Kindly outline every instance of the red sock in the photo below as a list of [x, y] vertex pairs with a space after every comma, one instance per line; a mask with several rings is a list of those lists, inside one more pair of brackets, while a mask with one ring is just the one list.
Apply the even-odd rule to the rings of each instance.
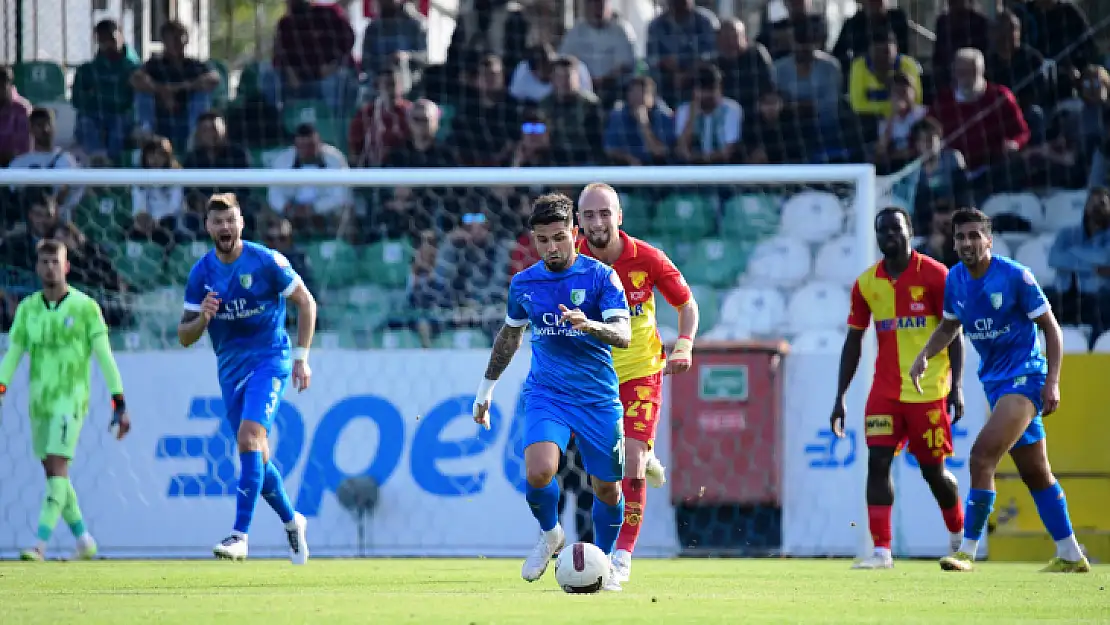
[[890, 549], [892, 541], [892, 506], [884, 506], [868, 505], [869, 526], [875, 548], [881, 548]]
[[625, 500], [624, 517], [615, 545], [615, 549], [633, 552], [641, 529], [644, 508], [646, 501], [646, 479], [625, 478], [622, 483], [622, 487]]
[[962, 532], [964, 523], [964, 514], [962, 505], [958, 500], [956, 505], [947, 509], [942, 509], [943, 517], [947, 528], [949, 532], [954, 533]]

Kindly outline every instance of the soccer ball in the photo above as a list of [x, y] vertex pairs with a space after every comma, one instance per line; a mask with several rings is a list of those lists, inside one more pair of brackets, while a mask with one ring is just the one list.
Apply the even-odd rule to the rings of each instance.
[[610, 560], [601, 549], [592, 543], [577, 542], [562, 550], [555, 563], [555, 578], [560, 587], [568, 594], [591, 594], [599, 592], [606, 582], [610, 573]]

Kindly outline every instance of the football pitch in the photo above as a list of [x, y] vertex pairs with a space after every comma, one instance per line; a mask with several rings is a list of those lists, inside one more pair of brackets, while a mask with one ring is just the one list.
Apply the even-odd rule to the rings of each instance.
[[983, 563], [975, 573], [943, 573], [934, 562], [899, 561], [893, 571], [852, 571], [845, 560], [637, 560], [633, 578], [622, 592], [588, 596], [568, 596], [555, 586], [551, 569], [542, 581], [530, 585], [519, 578], [519, 561], [506, 559], [450, 560], [392, 559], [348, 560], [317, 559], [298, 569], [283, 561], [218, 562], [214, 561], [132, 561], [0, 563], [0, 622], [5, 625], [110, 624], [232, 624], [236, 625], [421, 623], [426, 624], [675, 623], [1107, 623], [1110, 619], [1110, 568], [1097, 567], [1091, 575], [1038, 575], [1036, 564]]

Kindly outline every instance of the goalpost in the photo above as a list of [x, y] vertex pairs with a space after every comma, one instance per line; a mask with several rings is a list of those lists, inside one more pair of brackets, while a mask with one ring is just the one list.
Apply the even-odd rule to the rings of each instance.
[[[252, 237], [281, 233], [280, 217], [268, 207], [267, 188], [301, 189], [295, 203], [311, 204], [323, 188], [348, 188], [348, 229], [310, 233], [304, 223], [291, 224], [297, 251], [307, 259], [321, 308], [312, 390], [287, 396], [277, 423], [274, 453], [297, 505], [313, 522], [313, 551], [322, 555], [522, 555], [534, 542], [534, 528], [520, 495], [522, 461], [513, 414], [528, 362], [520, 353], [496, 391], [493, 430], [477, 432], [469, 418], [470, 394], [485, 363], [491, 325], [504, 315], [497, 302], [468, 292], [428, 304], [442, 294], [472, 288], [483, 277], [456, 270], [439, 282], [426, 283], [427, 275], [441, 276], [445, 255], [484, 267], [485, 236], [498, 241], [489, 258], [508, 259], [521, 234], [522, 202], [542, 188], [571, 191], [596, 180], [611, 184], [621, 193], [627, 231], [663, 248], [686, 274], [703, 309], [699, 345], [788, 338], [781, 416], [753, 399], [735, 428], [710, 431], [687, 457], [734, 467], [736, 475], [717, 475], [722, 481], [755, 474], [775, 484], [773, 501], [730, 502], [677, 520], [669, 486], [650, 492], [639, 552], [662, 557], [684, 552], [852, 556], [869, 548], [864, 491], [866, 456], [861, 416], [874, 365], [874, 344], [869, 337], [849, 398], [848, 438], [836, 441], [828, 430], [850, 282], [877, 258], [872, 222], [880, 197], [872, 165], [730, 166], [293, 170], [71, 169], [5, 169], [3, 182], [16, 188], [63, 187], [85, 195], [67, 217], [81, 233], [72, 281], [95, 291], [108, 315], [136, 428], [126, 441], [117, 445], [100, 426], [108, 421], [107, 395], [94, 372], [94, 399], [73, 474], [85, 513], [105, 553], [161, 558], [204, 553], [230, 519], [237, 469], [228, 432], [218, 426], [222, 408], [210, 349], [180, 350], [174, 335], [187, 268], [211, 247], [194, 214], [144, 226], [134, 213], [132, 188], [249, 189]], [[0, 557], [26, 545], [39, 507], [41, 471], [29, 454], [25, 377], [17, 377], [5, 401], [0, 462], [8, 487], [0, 490]], [[278, 526], [262, 520], [252, 538], [252, 554], [284, 553]], [[656, 451], [666, 465], [682, 440], [672, 436], [668, 391]], [[10, 267], [12, 298], [33, 287], [32, 267]], [[779, 418], [754, 448], [742, 448], [743, 429]], [[673, 332], [673, 311], [663, 301], [657, 306], [664, 338]], [[400, 236], [379, 218], [391, 211], [404, 215]], [[937, 533], [930, 518], [922, 522], [927, 542]], [[568, 501], [563, 520], [573, 527], [574, 501]], [[676, 466], [668, 484], [682, 484], [684, 473]], [[485, 235], [473, 235], [472, 224], [485, 224]]]

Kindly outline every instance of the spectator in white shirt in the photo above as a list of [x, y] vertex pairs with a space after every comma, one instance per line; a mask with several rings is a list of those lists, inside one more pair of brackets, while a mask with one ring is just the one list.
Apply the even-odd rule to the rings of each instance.
[[610, 105], [618, 99], [635, 68], [635, 34], [629, 22], [612, 11], [612, 0], [585, 0], [585, 19], [576, 23], [561, 41], [560, 54], [577, 58], [585, 65], [592, 79], [594, 91], [605, 104]]
[[[268, 189], [268, 200], [271, 209], [291, 221], [295, 230], [301, 232], [312, 231], [329, 236], [337, 236], [347, 233], [351, 225], [352, 194], [349, 188], [340, 186], [303, 186], [297, 187], [275, 186]], [[348, 169], [348, 162], [341, 152], [332, 146], [322, 142], [316, 129], [312, 124], [305, 123], [298, 126], [295, 132], [294, 145], [278, 154], [270, 166], [275, 169]]]
[[[177, 186], [133, 186], [132, 191], [132, 207], [134, 216], [131, 237], [145, 240], [152, 240], [157, 243], [167, 245], [172, 242], [172, 234], [177, 228], [177, 222], [185, 207], [183, 187]], [[145, 169], [181, 169], [180, 165], [174, 157], [172, 145], [169, 140], [163, 137], [154, 136], [144, 143], [141, 151], [140, 166]]]
[[[31, 150], [16, 157], [10, 162], [9, 168], [27, 168], [66, 169], [79, 167], [77, 160], [65, 149], [55, 146], [54, 112], [45, 108], [34, 108], [29, 117], [31, 144]], [[70, 219], [73, 210], [81, 200], [84, 191], [84, 187], [71, 187], [64, 185], [54, 186], [54, 194], [59, 215], [63, 219]]]
[[[512, 98], [524, 103], [538, 103], [548, 97], [552, 92], [551, 77], [556, 58], [555, 51], [546, 43], [529, 51], [528, 58], [518, 64], [510, 80], [509, 92]], [[578, 92], [593, 93], [592, 79], [586, 65], [580, 59], [575, 59], [577, 68]]]
[[678, 136], [676, 154], [683, 162], [691, 164], [722, 164], [735, 162], [736, 149], [741, 139], [743, 112], [740, 104], [724, 96], [722, 90], [722, 75], [715, 65], [703, 62], [697, 67], [694, 83], [693, 101], [682, 104], [675, 113], [675, 129]]
[[903, 74], [897, 74], [892, 78], [890, 90], [891, 112], [890, 116], [880, 119], [878, 125], [879, 140], [876, 145], [876, 164], [885, 170], [900, 168], [915, 158], [914, 147], [911, 143], [910, 135], [915, 124], [926, 117], [927, 111], [926, 107], [916, 103], [915, 87], [910, 79]]

